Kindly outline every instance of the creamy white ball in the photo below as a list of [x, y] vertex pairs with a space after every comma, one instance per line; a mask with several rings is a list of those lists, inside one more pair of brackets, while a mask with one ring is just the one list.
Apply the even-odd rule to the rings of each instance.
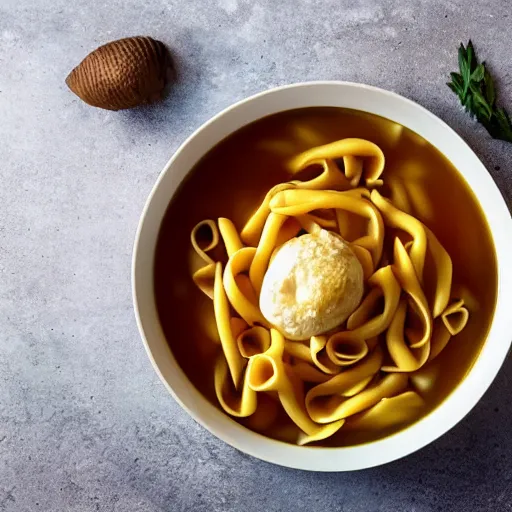
[[362, 266], [346, 241], [339, 235], [322, 229], [319, 233], [307, 234], [291, 239], [280, 247], [272, 260], [264, 277], [260, 298], [260, 308], [265, 318], [287, 338], [291, 340], [303, 340], [326, 332], [342, 324], [361, 302], [364, 285]]

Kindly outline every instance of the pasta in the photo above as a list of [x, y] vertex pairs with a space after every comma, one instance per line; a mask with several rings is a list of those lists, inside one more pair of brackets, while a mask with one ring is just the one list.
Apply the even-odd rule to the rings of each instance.
[[[274, 430], [279, 414], [285, 414], [298, 432], [294, 441], [301, 445], [319, 441], [348, 432], [386, 429], [410, 422], [419, 417], [426, 408], [424, 396], [438, 375], [427, 367], [468, 324], [471, 309], [462, 296], [452, 290], [453, 266], [450, 256], [433, 232], [412, 214], [411, 201], [402, 178], [393, 179], [389, 199], [377, 189], [385, 183], [385, 157], [379, 146], [367, 140], [350, 138], [314, 147], [290, 159], [288, 169], [292, 178], [310, 166], [321, 168], [320, 175], [308, 180], [293, 180], [275, 185], [265, 196], [260, 206], [240, 230], [227, 218], [201, 221], [191, 232], [192, 247], [204, 266], [193, 273], [194, 282], [212, 301], [222, 350], [215, 362], [214, 387], [218, 402], [225, 412], [236, 418], [244, 418], [249, 427], [262, 432]], [[366, 291], [362, 300], [346, 321], [330, 332], [320, 332], [308, 339], [297, 341], [287, 339], [262, 314], [259, 303], [265, 273], [282, 245], [304, 232], [318, 236], [325, 230], [335, 232], [346, 240], [361, 266]], [[215, 249], [223, 244], [228, 262], [214, 258]], [[301, 130], [297, 135], [314, 141], [314, 134]]]
[[350, 418], [345, 425], [345, 430], [381, 430], [408, 422], [415, 418], [422, 409], [426, 406], [425, 402], [418, 393], [411, 391], [410, 390], [390, 398], [384, 398], [375, 405], [367, 410]]
[[365, 182], [368, 187], [380, 184], [379, 178], [384, 169], [384, 155], [381, 149], [375, 144], [369, 141], [355, 138], [347, 138], [325, 145], [315, 147], [293, 158], [289, 165], [292, 173], [296, 173], [319, 159], [334, 159], [343, 158], [345, 169], [345, 177], [349, 180], [352, 187], [356, 187], [364, 173]]
[[260, 293], [264, 275], [272, 253], [275, 248], [278, 235], [281, 228], [286, 220], [287, 216], [276, 214], [271, 212], [268, 216], [264, 226], [262, 234], [252, 262], [249, 271], [249, 276], [254, 289], [258, 295]]

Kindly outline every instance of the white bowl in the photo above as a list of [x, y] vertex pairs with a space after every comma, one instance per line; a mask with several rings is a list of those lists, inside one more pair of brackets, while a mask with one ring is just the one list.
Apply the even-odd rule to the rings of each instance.
[[[132, 281], [134, 304], [138, 326], [149, 357], [156, 371], [171, 394], [194, 419], [223, 441], [246, 453], [266, 461], [294, 468], [322, 471], [342, 471], [362, 469], [386, 463], [407, 455], [425, 446], [449, 430], [472, 409], [488, 388], [499, 370], [510, 347], [510, 312], [512, 308], [512, 266], [509, 259], [512, 252], [512, 220], [503, 198], [490, 175], [473, 151], [449, 126], [423, 107], [394, 93], [364, 85], [342, 82], [311, 82], [281, 87], [255, 95], [228, 108], [203, 125], [184, 142], [162, 171], [146, 203], [137, 232], [133, 256]], [[387, 118], [408, 127], [429, 141], [447, 157], [464, 177], [478, 198], [491, 229], [496, 252], [498, 272], [498, 293], [496, 310], [487, 339], [476, 362], [467, 376], [438, 408], [412, 426], [390, 437], [363, 445], [339, 448], [300, 447], [266, 438], [241, 426], [205, 399], [190, 382], [176, 361], [163, 334], [156, 309], [153, 285], [153, 270], [155, 249], [161, 223], [169, 203], [179, 184], [204, 154], [230, 134], [252, 121], [285, 110], [318, 106], [343, 107], [361, 110]]]

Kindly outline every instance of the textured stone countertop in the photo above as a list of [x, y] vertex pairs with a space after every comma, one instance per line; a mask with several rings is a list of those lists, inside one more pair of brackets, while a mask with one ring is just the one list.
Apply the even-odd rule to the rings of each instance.
[[[138, 335], [131, 302], [130, 259], [137, 222], [148, 193], [169, 156], [196, 127], [234, 101], [276, 85], [316, 79], [337, 79], [368, 83], [395, 91], [431, 109], [465, 138], [491, 171], [508, 203], [512, 203], [512, 146], [492, 139], [464, 113], [445, 84], [449, 72], [457, 68], [456, 49], [461, 41], [473, 40], [481, 58], [487, 60], [499, 80], [501, 101], [512, 107], [512, 5], [509, 0], [281, 0], [122, 0], [80, 2], [65, 0], [1, 0], [0, 11], [0, 511], [118, 511], [122, 512], [239, 511], [503, 511], [512, 510], [512, 361], [510, 357], [482, 401], [456, 428], [420, 452], [386, 466], [358, 472], [333, 474], [308, 473], [273, 466], [237, 452], [197, 425], [171, 398], [151, 366]], [[175, 51], [179, 80], [170, 97], [159, 106], [116, 113], [92, 108], [79, 101], [64, 85], [65, 76], [89, 51], [109, 40], [137, 34], [150, 35], [167, 43]]]

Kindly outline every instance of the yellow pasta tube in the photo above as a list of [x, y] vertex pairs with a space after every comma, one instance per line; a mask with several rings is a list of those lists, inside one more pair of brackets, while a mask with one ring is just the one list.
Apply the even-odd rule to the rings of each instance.
[[303, 343], [298, 341], [291, 341], [287, 340], [285, 344], [285, 352], [294, 357], [295, 358], [300, 359], [307, 362], [313, 362], [311, 355], [310, 348]]
[[199, 289], [204, 293], [211, 299], [213, 300], [213, 292], [215, 276], [216, 264], [214, 263], [210, 263], [194, 272], [192, 277], [194, 282]]
[[312, 191], [296, 189], [279, 191], [270, 201], [270, 207], [273, 212], [291, 216], [299, 216], [317, 209], [342, 209], [363, 216], [369, 220], [369, 234], [352, 243], [366, 247], [372, 254], [375, 266], [381, 258], [384, 236], [384, 230], [383, 221], [378, 209], [374, 207], [372, 203], [355, 195], [346, 192], [326, 191]]
[[237, 335], [236, 339], [238, 348], [241, 355], [245, 358], [249, 358], [253, 356], [267, 351], [270, 346], [270, 332], [262, 326], [255, 326], [244, 330]]
[[193, 280], [197, 287], [211, 299], [213, 300], [213, 292], [216, 266], [214, 261], [207, 253], [215, 248], [219, 242], [219, 232], [217, 226], [213, 220], [204, 220], [195, 225], [191, 233], [191, 243], [194, 250], [198, 255], [207, 265], [198, 269], [192, 276]]
[[345, 401], [340, 395], [349, 390], [369, 377], [373, 377], [379, 370], [383, 359], [383, 353], [379, 346], [365, 359], [355, 366], [333, 377], [328, 381], [312, 388], [306, 395], [305, 403], [307, 412], [312, 420], [318, 423], [328, 423], [340, 419], [337, 413], [337, 409]]
[[303, 361], [298, 361], [291, 365], [292, 370], [297, 377], [304, 382], [315, 383], [320, 383], [328, 381], [332, 377], [331, 375], [327, 375], [322, 372], [315, 367], [308, 363]]
[[362, 430], [367, 431], [372, 430], [377, 431], [408, 423], [419, 417], [426, 405], [424, 400], [415, 391], [407, 391], [396, 396], [389, 398], [384, 398], [379, 402], [368, 410], [349, 418], [345, 423], [344, 430]]
[[363, 161], [359, 158], [355, 157], [351, 155], [347, 155], [343, 157], [346, 178], [348, 179], [352, 187], [357, 187], [361, 179], [363, 172]]
[[409, 329], [407, 333], [410, 339], [418, 338], [413, 343], [409, 343], [411, 348], [419, 348], [426, 344], [430, 341], [432, 333], [432, 320], [426, 298], [420, 284], [412, 262], [412, 257], [410, 257], [399, 238], [395, 238], [394, 249], [394, 263], [393, 268], [397, 278], [405, 292], [408, 294], [412, 302], [413, 309], [418, 315], [422, 324], [422, 332], [419, 336], [413, 331]]
[[425, 227], [425, 231], [427, 236], [428, 245], [428, 249], [433, 259], [436, 270], [436, 283], [434, 297], [432, 301], [432, 310], [433, 318], [440, 316], [447, 306], [450, 298], [450, 293], [452, 285], [453, 266], [450, 256], [440, 243], [437, 238], [431, 230]]
[[462, 299], [466, 308], [473, 313], [478, 311], [481, 309], [481, 305], [480, 301], [476, 296], [472, 290], [468, 287], [459, 283], [454, 283], [451, 295], [453, 299]]
[[[196, 253], [208, 264], [214, 263], [213, 259], [206, 253], [217, 247], [219, 241], [219, 232], [217, 226], [213, 220], [204, 220], [195, 225], [191, 233], [191, 243]], [[206, 239], [206, 243], [201, 242], [200, 237], [201, 233]]]
[[214, 372], [214, 385], [217, 398], [223, 410], [232, 416], [241, 418], [250, 416], [255, 412], [257, 405], [257, 393], [249, 387], [248, 382], [247, 375], [244, 376], [241, 392], [239, 393], [234, 390], [228, 381], [228, 364], [222, 354], [216, 361]]
[[469, 319], [469, 312], [464, 306], [464, 300], [459, 299], [448, 306], [442, 314], [441, 317], [444, 324], [452, 336], [459, 334], [465, 327]]
[[419, 280], [421, 284], [423, 277], [423, 272], [427, 247], [427, 236], [423, 224], [418, 220], [395, 207], [391, 202], [383, 197], [377, 190], [373, 190], [371, 194], [371, 200], [376, 205], [383, 217], [386, 225], [402, 230], [409, 234], [413, 239], [413, 243], [410, 250], [410, 257]]
[[279, 391], [279, 398], [284, 409], [293, 422], [303, 431], [305, 435], [300, 435], [297, 441], [300, 446], [315, 441], [324, 439], [332, 435], [344, 424], [344, 420], [338, 420], [326, 425], [319, 425], [310, 419], [304, 404], [304, 394], [303, 383], [294, 375], [291, 369], [287, 373], [289, 379], [287, 384], [283, 389]]
[[217, 263], [215, 277], [213, 302], [216, 322], [222, 347], [234, 386], [238, 389], [244, 366], [244, 361], [238, 349], [231, 327], [231, 319], [228, 299], [224, 290], [222, 279], [222, 267], [221, 263]]
[[319, 234], [323, 228], [313, 219], [313, 216], [309, 214], [305, 214], [296, 217], [302, 228], [306, 231], [311, 234]]
[[249, 276], [257, 296], [260, 294], [264, 276], [268, 266], [271, 255], [276, 246], [276, 241], [280, 230], [287, 218], [286, 216], [273, 213], [270, 213], [265, 223], [261, 237], [249, 270]]
[[248, 271], [256, 253], [256, 249], [251, 247], [247, 247], [239, 250], [230, 257], [224, 272], [223, 281], [225, 292], [232, 306], [243, 319], [250, 325], [259, 324], [266, 327], [271, 327], [261, 313], [259, 307], [245, 296], [237, 285], [236, 276], [244, 272]]
[[319, 159], [321, 160], [311, 161], [309, 165], [318, 164], [322, 166], [323, 170], [320, 175], [308, 181], [300, 181], [296, 180], [291, 182], [298, 188], [313, 190], [338, 190], [340, 191], [349, 189], [351, 186], [345, 175], [340, 170], [334, 161], [330, 159]]
[[328, 159], [335, 160], [339, 158], [352, 157], [365, 157], [364, 175], [367, 186], [372, 186], [377, 182], [384, 169], [385, 158], [381, 149], [375, 144], [366, 140], [355, 138], [347, 138], [324, 145], [312, 148], [302, 153], [291, 160], [289, 164], [289, 169], [295, 174], [309, 165], [313, 162], [322, 159]]
[[[302, 227], [296, 218], [292, 217], [287, 217], [278, 234], [275, 244], [276, 248], [281, 246], [289, 240], [297, 236], [297, 234], [301, 231]], [[272, 259], [271, 255], [270, 262]]]
[[234, 276], [234, 280], [240, 291], [250, 302], [256, 306], [258, 305], [258, 297], [254, 289], [251, 281], [249, 277], [245, 273], [241, 273]]
[[285, 340], [281, 333], [274, 329], [270, 329], [271, 339], [271, 344], [265, 353], [254, 356], [249, 360], [248, 373], [249, 383], [252, 389], [256, 391], [277, 391], [286, 384], [283, 382], [286, 378], [284, 372], [282, 358], [285, 346]]
[[386, 372], [411, 372], [417, 370], [426, 363], [430, 353], [430, 340], [417, 349], [411, 349], [405, 340], [405, 324], [407, 309], [407, 301], [402, 299], [391, 323], [386, 333], [386, 342], [388, 351], [396, 366], [383, 366], [382, 370]]
[[273, 187], [266, 195], [262, 203], [247, 222], [241, 232], [241, 240], [250, 246], [255, 247], [257, 246], [265, 223], [270, 211], [269, 203], [275, 194], [281, 191], [295, 187], [294, 183], [282, 183]]
[[[373, 317], [361, 325], [349, 331], [343, 331], [330, 338], [327, 343], [326, 350], [329, 357], [332, 361], [338, 361], [336, 354], [338, 351], [337, 346], [341, 345], [349, 340], [367, 340], [378, 335], [387, 329], [391, 322], [399, 303], [401, 290], [399, 285], [392, 271], [390, 266], [381, 268], [375, 272], [369, 281], [370, 286], [375, 287], [379, 287], [384, 298], [384, 308], [382, 313]], [[353, 315], [360, 316], [364, 315], [358, 311], [362, 308], [367, 308], [367, 303], [363, 302]]]
[[328, 424], [319, 426], [314, 430], [310, 434], [302, 432], [298, 435], [297, 443], [300, 447], [310, 443], [320, 441], [325, 439], [331, 436], [337, 432], [341, 428], [345, 422], [345, 420], [341, 420]]
[[348, 331], [344, 331], [334, 334], [327, 340], [326, 351], [329, 358], [334, 364], [341, 366], [347, 366], [355, 364], [366, 356], [368, 352], [368, 348], [364, 339], [356, 337], [350, 337], [345, 334]]
[[363, 271], [363, 277], [365, 281], [369, 279], [374, 272], [374, 266], [371, 254], [367, 249], [351, 242], [350, 247], [354, 253], [361, 264]]
[[437, 318], [434, 323], [432, 338], [431, 343], [431, 349], [429, 357], [429, 361], [431, 361], [437, 357], [447, 345], [450, 340], [452, 336], [450, 332], [447, 328], [442, 318]]
[[236, 252], [243, 247], [243, 245], [240, 239], [237, 231], [232, 221], [226, 218], [218, 218], [218, 224], [219, 230], [225, 246], [228, 257], [230, 257]]
[[311, 359], [318, 369], [325, 373], [325, 374], [332, 375], [338, 374], [340, 371], [340, 367], [331, 361], [327, 355], [325, 349], [327, 342], [327, 336], [313, 336], [310, 340], [310, 355]]

